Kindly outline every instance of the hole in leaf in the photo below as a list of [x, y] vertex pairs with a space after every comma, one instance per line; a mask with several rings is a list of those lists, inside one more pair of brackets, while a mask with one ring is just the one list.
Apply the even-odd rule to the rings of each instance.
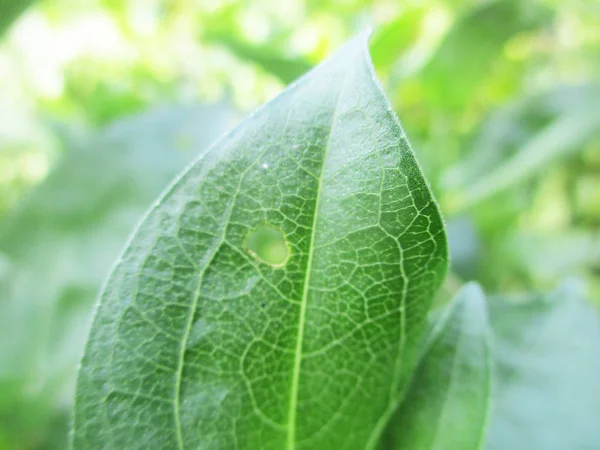
[[268, 225], [264, 224], [249, 233], [244, 242], [244, 246], [249, 253], [260, 261], [273, 266], [280, 266], [285, 263], [289, 255], [289, 249], [283, 232]]

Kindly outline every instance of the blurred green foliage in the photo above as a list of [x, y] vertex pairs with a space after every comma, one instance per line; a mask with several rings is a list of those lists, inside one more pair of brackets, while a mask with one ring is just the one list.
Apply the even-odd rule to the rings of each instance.
[[495, 393], [488, 430], [486, 448], [490, 450], [500, 450], [516, 448], [554, 450], [595, 448], [598, 444], [597, 416], [600, 405], [600, 391], [597, 386], [596, 375], [600, 369], [600, 349], [597, 344], [600, 338], [600, 321], [597, 312], [586, 300], [580, 283], [569, 279], [555, 290], [545, 295], [538, 294], [523, 296], [491, 299], [489, 313], [496, 354]]
[[[1, 306], [0, 323], [0, 434], [0, 448], [36, 448], [51, 444], [57, 448], [65, 448], [75, 369], [87, 334], [92, 305], [102, 280], [134, 226], [150, 203], [189, 161], [230, 125], [233, 110], [225, 104], [208, 106], [170, 105], [120, 120], [81, 142], [64, 137], [63, 145], [65, 153], [39, 188], [31, 192], [4, 222], [0, 235], [3, 263], [0, 279]], [[37, 414], [31, 417], [32, 407]]]
[[0, 37], [19, 16], [23, 11], [27, 9], [29, 5], [34, 1], [32, 0], [20, 0], [14, 1], [8, 0], [4, 0], [0, 2]]
[[586, 282], [592, 299], [600, 303], [600, 72], [600, 3], [593, 0], [491, 0], [364, 1], [360, 0], [222, 1], [145, 0], [38, 1], [19, 17], [29, 2], [5, 0], [0, 1], [0, 342], [0, 449], [64, 448], [75, 367], [80, 354], [96, 292], [109, 267], [144, 210], [182, 167], [231, 125], [236, 117], [266, 101], [367, 24], [377, 25], [371, 48], [377, 71], [410, 138], [447, 219], [453, 263], [446, 291], [453, 293], [460, 279], [476, 279], [490, 292], [549, 290], [569, 274]]

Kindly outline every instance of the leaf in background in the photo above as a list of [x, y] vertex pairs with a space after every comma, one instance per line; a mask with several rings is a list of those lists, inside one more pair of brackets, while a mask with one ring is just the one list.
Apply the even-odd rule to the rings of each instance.
[[[231, 110], [224, 106], [183, 106], [159, 109], [114, 123], [81, 149], [69, 149], [61, 163], [6, 222], [0, 231], [0, 256], [5, 259], [4, 269], [0, 275], [0, 396], [8, 400], [0, 403], [0, 435], [15, 436], [8, 449], [33, 448], [33, 443], [42, 441], [44, 448], [50, 447], [44, 435], [59, 427], [51, 416], [57, 410], [65, 414], [72, 402], [75, 368], [81, 356], [93, 303], [103, 278], [139, 217], [156, 196], [185, 164], [230, 124]], [[34, 427], [20, 429], [26, 418], [28, 422], [40, 421]], [[65, 448], [63, 441], [54, 448]], [[36, 414], [30, 412], [33, 403]]]
[[[447, 254], [443, 222], [408, 142], [372, 71], [366, 33], [348, 44], [335, 55], [254, 114], [180, 176], [148, 213], [111, 275], [103, 291], [78, 377], [73, 432], [75, 448], [96, 448], [108, 445], [118, 448], [362, 448], [377, 441], [409, 373], [433, 295], [445, 275]], [[257, 229], [279, 230], [288, 250], [268, 264], [269, 256], [254, 257], [260, 246], [245, 247]]]
[[600, 445], [600, 429], [597, 424], [600, 413], [600, 386], [597, 379], [600, 369], [600, 319], [596, 310], [584, 300], [580, 291], [574, 284], [570, 283], [550, 294], [533, 296], [517, 301], [513, 299], [496, 298], [490, 301], [490, 321], [494, 334], [494, 345], [496, 353], [495, 393], [486, 449], [491, 450], [519, 449], [536, 450], [595, 449]]
[[424, 14], [423, 9], [414, 8], [403, 12], [396, 18], [390, 22], [385, 24], [378, 28], [374, 34], [370, 47], [373, 63], [378, 70], [384, 71], [397, 60], [402, 54], [417, 38], [421, 27]]
[[548, 167], [548, 165], [561, 159], [566, 155], [574, 151], [584, 148], [585, 143], [600, 134], [600, 117], [597, 113], [597, 102], [590, 101], [577, 109], [565, 112], [531, 139], [509, 159], [498, 166], [490, 173], [483, 174], [466, 189], [461, 200], [461, 207], [468, 207], [480, 202], [509, 187], [514, 186], [537, 174]]
[[544, 234], [522, 233], [507, 237], [504, 248], [510, 253], [510, 257], [521, 270], [534, 269], [531, 274], [544, 281], [551, 281], [561, 277], [576, 275], [582, 268], [591, 267], [595, 264], [600, 264], [600, 234], [587, 233], [579, 231]]
[[447, 196], [458, 210], [481, 203], [491, 196], [515, 186], [545, 170], [549, 165], [570, 153], [583, 149], [588, 142], [600, 135], [598, 131], [600, 120], [594, 112], [600, 97], [600, 88], [596, 82], [579, 85], [562, 85], [548, 91], [510, 103], [491, 114], [474, 134], [472, 141], [468, 144], [469, 152], [459, 163], [447, 169], [443, 176], [443, 185]]
[[465, 215], [460, 215], [449, 218], [446, 222], [446, 229], [448, 240], [450, 259], [450, 270], [461, 279], [476, 279], [479, 274], [478, 270], [481, 263], [482, 257], [483, 244], [475, 223], [473, 219]]
[[464, 286], [433, 324], [430, 334], [425, 339], [421, 357], [401, 405], [388, 426], [381, 449], [439, 450], [479, 450], [485, 437], [491, 391], [491, 354], [485, 296], [479, 286], [472, 283]]
[[0, 0], [0, 39], [12, 24], [35, 0]]
[[518, 33], [534, 29], [549, 22], [552, 16], [545, 7], [537, 2], [523, 2], [519, 0], [496, 0], [482, 3], [477, 7], [470, 10], [465, 16], [461, 17], [446, 35], [440, 46], [423, 70], [422, 75], [425, 85], [424, 90], [432, 102], [446, 108], [461, 109], [488, 73], [507, 41]]
[[521, 98], [495, 110], [478, 126], [470, 140], [464, 147], [468, 150], [458, 163], [444, 170], [442, 182], [444, 190], [449, 191], [468, 188], [472, 183], [480, 179], [482, 175], [492, 172], [496, 167], [512, 157], [521, 147], [537, 133], [555, 119], [556, 115], [540, 97], [546, 98], [558, 94], [554, 91], [544, 93], [540, 96]]
[[281, 51], [271, 47], [256, 45], [246, 42], [241, 39], [234, 36], [230, 33], [215, 33], [207, 33], [204, 37], [208, 42], [213, 42], [224, 46], [240, 58], [254, 63], [260, 66], [266, 71], [274, 75], [287, 85], [292, 82], [312, 68], [312, 64], [301, 57], [293, 57], [284, 55]]

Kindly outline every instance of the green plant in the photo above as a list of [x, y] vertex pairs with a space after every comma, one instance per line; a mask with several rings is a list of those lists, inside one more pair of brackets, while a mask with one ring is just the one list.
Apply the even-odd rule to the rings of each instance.
[[[600, 407], [600, 394], [593, 379], [600, 363], [600, 350], [591, 344], [600, 337], [598, 317], [571, 283], [552, 295], [509, 301], [487, 300], [477, 285], [467, 284], [444, 309], [429, 313], [448, 263], [445, 227], [435, 200], [395, 115], [375, 77], [368, 54], [367, 37], [364, 33], [267, 104], [192, 164], [158, 200], [140, 224], [103, 289], [78, 378], [73, 425], [74, 448], [285, 448], [534, 449], [593, 448], [600, 440], [593, 419]], [[552, 414], [543, 414], [550, 398]]]

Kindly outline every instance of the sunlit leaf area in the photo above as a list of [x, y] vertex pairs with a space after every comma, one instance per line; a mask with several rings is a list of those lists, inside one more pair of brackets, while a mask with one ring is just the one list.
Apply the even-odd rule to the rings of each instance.
[[[412, 146], [418, 167], [410, 172], [423, 192], [423, 215], [437, 221], [437, 200], [449, 246], [448, 273], [441, 283], [441, 266], [423, 293], [438, 287], [422, 345], [415, 342], [415, 372], [396, 406], [369, 439], [367, 448], [412, 449], [600, 449], [600, 389], [597, 377], [600, 328], [596, 319], [600, 305], [600, 2], [596, 0], [282, 0], [0, 0], [0, 450], [67, 449], [72, 428], [76, 378], [99, 292], [127, 242], [143, 246], [131, 233], [145, 216], [148, 224], [164, 204], [157, 200], [167, 187], [194, 182], [180, 175], [215, 142], [234, 127], [264, 126], [248, 136], [276, 136], [282, 114], [264, 125], [253, 111], [297, 82], [299, 92], [323, 66], [318, 66], [364, 29], [373, 28], [369, 47], [376, 75]], [[232, 285], [254, 266], [275, 273], [294, 263], [304, 240], [285, 224], [267, 224], [268, 213], [240, 238], [239, 273], [230, 268]], [[354, 213], [331, 207], [331, 227], [313, 225], [312, 237], [366, 218], [370, 207], [358, 203]], [[198, 174], [198, 184], [218, 192], [245, 170], [242, 159], [230, 160], [232, 171], [211, 183]], [[323, 88], [318, 97], [290, 101], [300, 117], [306, 104], [325, 104], [334, 93]], [[481, 386], [466, 402], [472, 390], [458, 388], [447, 368], [454, 363], [465, 371], [464, 386]], [[200, 441], [180, 439], [161, 448], [230, 448]], [[358, 145], [348, 127], [344, 147], [358, 154], [374, 142]], [[260, 159], [257, 169], [266, 173], [284, 163]], [[356, 177], [348, 176], [347, 183], [329, 192], [351, 192]], [[292, 412], [301, 438], [302, 408]], [[302, 381], [299, 359], [291, 381]], [[440, 419], [438, 435], [426, 427]], [[311, 421], [327, 413], [316, 408]], [[167, 219], [152, 228], [162, 233]], [[440, 421], [441, 411], [455, 421]], [[490, 388], [490, 372], [499, 384]], [[296, 448], [293, 433], [287, 448]]]

